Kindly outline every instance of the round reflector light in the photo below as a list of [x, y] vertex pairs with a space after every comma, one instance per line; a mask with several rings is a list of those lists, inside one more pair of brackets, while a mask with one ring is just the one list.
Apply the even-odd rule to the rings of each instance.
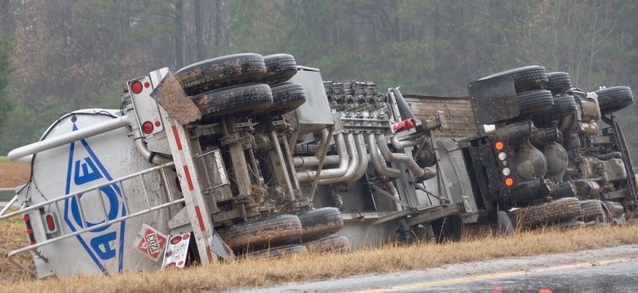
[[498, 141], [496, 142], [495, 142], [494, 146], [495, 150], [500, 152], [501, 151], [504, 149], [505, 145], [503, 141]]
[[507, 187], [511, 187], [513, 186], [515, 182], [513, 178], [511, 176], [507, 176], [504, 181], [504, 182]]
[[507, 157], [506, 153], [502, 152], [501, 151], [498, 155], [499, 160], [504, 161]]
[[154, 128], [153, 123], [149, 122], [151, 121], [147, 121], [142, 124], [142, 132], [146, 134], [149, 134], [153, 132]]
[[170, 240], [171, 244], [175, 245], [182, 241], [182, 237], [180, 236], [176, 236], [174, 237]]
[[141, 82], [137, 81], [133, 81], [130, 86], [131, 90], [134, 94], [138, 94], [143, 90], [143, 86]]
[[506, 176], [510, 175], [511, 174], [511, 170], [508, 168], [503, 168], [502, 170], [502, 174]]

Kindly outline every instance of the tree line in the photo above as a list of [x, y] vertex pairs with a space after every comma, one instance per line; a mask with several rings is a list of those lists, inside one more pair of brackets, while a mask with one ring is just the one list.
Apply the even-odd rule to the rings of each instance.
[[[0, 90], [6, 84], [0, 107], [0, 153], [5, 153], [16, 146], [37, 140], [44, 129], [61, 114], [79, 108], [118, 107], [120, 89], [125, 81], [162, 67], [168, 67], [174, 71], [193, 62], [226, 54], [249, 51], [264, 54], [285, 52], [294, 55], [299, 64], [320, 68], [325, 80], [369, 80], [377, 82], [380, 88], [400, 86], [404, 92], [437, 95], [466, 95], [466, 83], [485, 75], [510, 68], [534, 64], [543, 65], [550, 71], [564, 71], [570, 73], [573, 85], [592, 91], [601, 86], [636, 85], [638, 64], [638, 2], [617, 0], [541, 0], [537, 1], [515, 0], [353, 0], [331, 1], [291, 0], [214, 0], [62, 0], [53, 5], [47, 0], [0, 0], [1, 43], [0, 50]], [[638, 120], [634, 106], [619, 112], [624, 125], [629, 126]], [[626, 127], [629, 145], [638, 145], [638, 130]]]

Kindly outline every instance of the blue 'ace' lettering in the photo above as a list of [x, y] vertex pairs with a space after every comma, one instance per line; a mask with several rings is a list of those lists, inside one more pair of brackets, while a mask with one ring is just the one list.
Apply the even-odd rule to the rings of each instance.
[[[73, 232], [89, 229], [76, 236], [82, 246], [101, 271], [108, 275], [110, 266], [106, 263], [112, 263], [117, 256], [117, 268], [120, 273], [123, 268], [123, 257], [125, 221], [112, 222], [127, 215], [127, 211], [124, 206], [120, 187], [116, 183], [102, 186], [94, 190], [78, 194], [65, 200], [64, 205], [64, 221]], [[108, 172], [88, 143], [85, 138], [70, 144], [65, 194], [69, 194], [108, 182], [113, 180]], [[78, 129], [74, 123], [73, 132]]]

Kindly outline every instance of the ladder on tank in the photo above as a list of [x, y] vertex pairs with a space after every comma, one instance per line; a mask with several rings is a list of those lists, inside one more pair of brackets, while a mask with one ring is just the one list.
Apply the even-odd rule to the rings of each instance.
[[[47, 260], [38, 250], [39, 248], [62, 240], [107, 227], [113, 224], [128, 220], [178, 204], [185, 202], [185, 198], [176, 198], [169, 189], [166, 171], [173, 167], [174, 163], [172, 162], [157, 166], [103, 183], [86, 189], [75, 192], [43, 202], [12, 212], [5, 214], [7, 208], [0, 212], [0, 220], [11, 218], [20, 215], [27, 217], [40, 214], [41, 209], [56, 212], [51, 214], [54, 218], [55, 223], [62, 223], [60, 218], [65, 200], [75, 200], [78, 205], [79, 216], [81, 223], [80, 227], [74, 231], [64, 225], [58, 225], [60, 230], [59, 235], [38, 243], [31, 243], [31, 245], [10, 252], [7, 256], [11, 262], [32, 274], [36, 276], [36, 273], [25, 265], [16, 260], [15, 257], [19, 254], [30, 251], [46, 262]], [[122, 193], [122, 202], [124, 207], [128, 214], [109, 220], [107, 208], [104, 201], [104, 193], [101, 188], [114, 185], [118, 186]], [[98, 224], [90, 225], [87, 219], [87, 216], [80, 200], [82, 195], [96, 193], [99, 199], [99, 203], [105, 220]], [[132, 210], [123, 187], [124, 182], [141, 182], [143, 192], [141, 194], [146, 205], [136, 210]], [[155, 195], [150, 195], [145, 185], [144, 175], [150, 176], [154, 173], [159, 173], [168, 198], [157, 201]]]

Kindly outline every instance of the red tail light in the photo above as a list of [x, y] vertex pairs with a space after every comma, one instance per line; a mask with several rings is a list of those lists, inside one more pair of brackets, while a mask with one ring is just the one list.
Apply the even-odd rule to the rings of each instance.
[[31, 245], [35, 245], [36, 243], [32, 227], [30, 221], [30, 216], [25, 214], [23, 217], [23, 219], [26, 225], [26, 229], [30, 242]]
[[509, 176], [507, 176], [504, 181], [505, 185], [508, 187], [512, 187], [515, 183], [515, 181], [513, 177]]
[[45, 215], [45, 220], [47, 228], [49, 232], [55, 232], [57, 229], [54, 216], [50, 213]]
[[142, 129], [143, 133], [148, 134], [152, 133], [154, 129], [153, 123], [149, 122], [151, 121], [147, 121], [142, 124]]
[[134, 94], [138, 94], [143, 90], [143, 86], [141, 82], [137, 81], [133, 81], [130, 86], [131, 90]]

